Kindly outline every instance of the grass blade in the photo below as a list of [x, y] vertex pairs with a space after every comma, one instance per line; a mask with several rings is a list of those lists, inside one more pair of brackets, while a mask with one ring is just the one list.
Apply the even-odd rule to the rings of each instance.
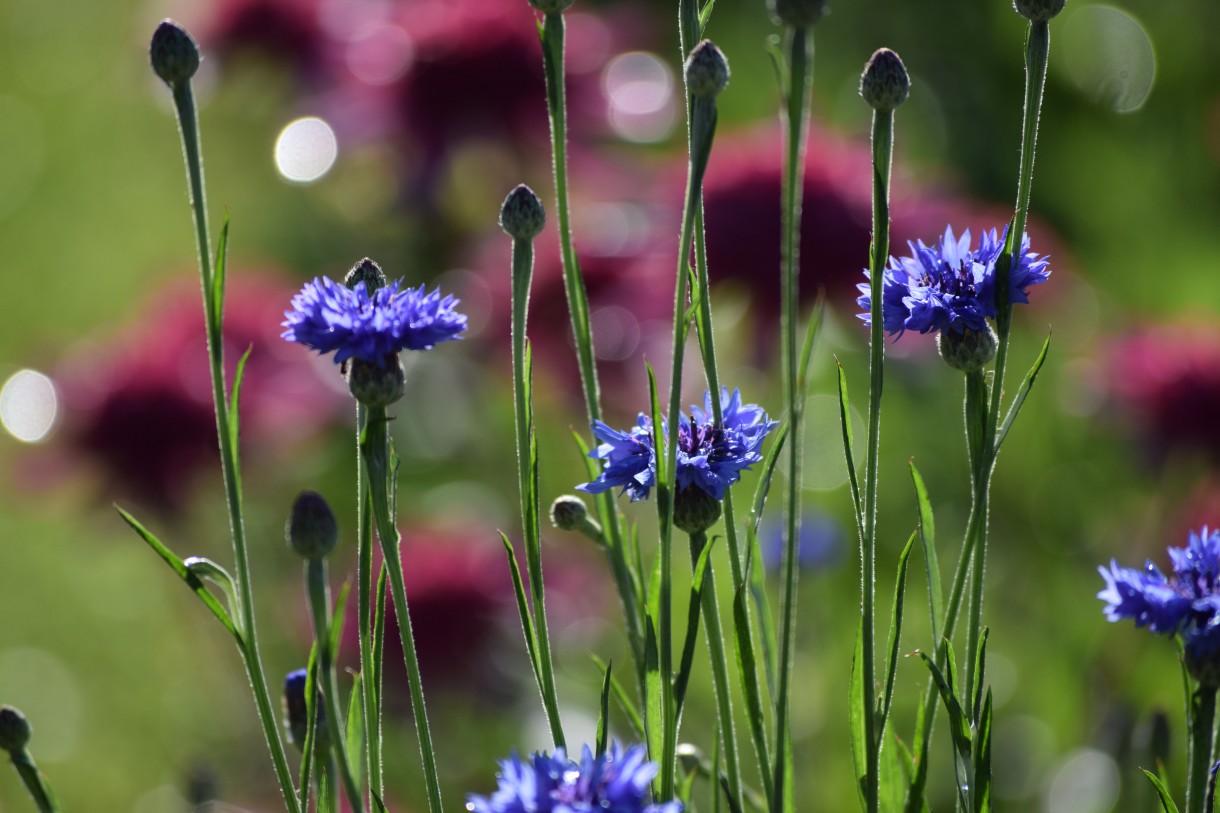
[[642, 741], [646, 739], [646, 733], [644, 720], [639, 710], [631, 699], [626, 693], [620, 681], [611, 673], [609, 664], [602, 660], [597, 655], [590, 655], [591, 659], [603, 673], [609, 676], [611, 690], [621, 709], [627, 717], [637, 739]]
[[931, 619], [932, 641], [940, 642], [939, 624], [943, 614], [943, 593], [935, 540], [935, 523], [933, 511], [924, 482], [912, 459], [909, 465], [918, 505], [919, 531], [924, 553]]
[[536, 673], [538, 668], [535, 634], [532, 618], [519, 567], [513, 546], [509, 539], [503, 532], [499, 533], [506, 554], [513, 586], [528, 652], [533, 669]]
[[842, 436], [851, 490], [858, 528], [864, 529], [863, 515], [860, 488], [853, 455], [854, 442], [851, 421], [850, 405], [845, 370], [836, 357]]
[[600, 697], [599, 714], [596, 737], [596, 757], [601, 758], [606, 751], [608, 734], [609, 697], [611, 692], [612, 674], [612, 660], [606, 667]]
[[995, 451], [997, 454], [1001, 446], [1034, 384], [1039, 373], [1047, 357], [1050, 345], [1051, 337], [1048, 335], [1043, 344], [1040, 352], [1035, 361], [1023, 380], [998, 432], [995, 443]]
[[885, 688], [880, 711], [878, 727], [878, 739], [883, 741], [892, 702], [901, 637], [903, 619], [904, 597], [909, 558], [918, 532], [913, 531], [900, 556], [897, 575], [885, 669]]

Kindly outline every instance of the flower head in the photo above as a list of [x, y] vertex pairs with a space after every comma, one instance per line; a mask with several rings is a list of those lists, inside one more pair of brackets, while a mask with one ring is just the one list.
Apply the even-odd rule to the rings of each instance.
[[[713, 418], [710, 392], [705, 395], [704, 407], [692, 406], [690, 418], [680, 414], [678, 423], [676, 482], [678, 490], [696, 487], [717, 501], [723, 499], [725, 490], [740, 479], [741, 472], [763, 459], [759, 450], [765, 437], [779, 422], [769, 420], [761, 406], [742, 403], [740, 391], [722, 388], [721, 401], [723, 425], [717, 427]], [[641, 412], [635, 426], [626, 432], [620, 432], [599, 421], [593, 425], [594, 434], [602, 443], [589, 455], [605, 461], [604, 469], [597, 480], [576, 487], [589, 493], [600, 493], [618, 486], [635, 501], [647, 498], [656, 480], [656, 451], [653, 445], [651, 419]], [[666, 424], [661, 435], [666, 435], [668, 428]]]
[[426, 294], [424, 287], [400, 289], [400, 280], [369, 294], [363, 281], [351, 289], [324, 277], [319, 277], [306, 285], [292, 300], [292, 310], [286, 311], [282, 337], [287, 341], [300, 343], [323, 354], [335, 352], [335, 363], [341, 363], [351, 358], [382, 366], [386, 365], [386, 359], [404, 349], [425, 350], [439, 343], [456, 339], [466, 327], [466, 317], [453, 309], [458, 301], [451, 296], [442, 297], [438, 289]]
[[497, 792], [488, 797], [469, 795], [467, 808], [475, 813], [592, 813], [596, 811], [607, 813], [680, 813], [684, 809], [679, 801], [649, 804], [649, 784], [659, 770], [655, 764], [646, 760], [646, 748], [638, 745], [623, 750], [613, 742], [602, 756], [596, 757], [586, 745], [579, 763], [568, 758], [563, 749], [557, 749], [553, 755], [538, 752], [526, 761], [515, 755], [500, 763]]
[[1220, 614], [1220, 530], [1210, 531], [1205, 525], [1200, 531], [1190, 531], [1186, 548], [1168, 548], [1173, 572], [1167, 578], [1150, 560], [1142, 570], [1119, 567], [1113, 560], [1108, 568], [1098, 568], [1107, 586], [1097, 596], [1107, 603], [1104, 611], [1108, 620], [1134, 619], [1137, 627], [1147, 627], [1152, 633], [1183, 636], [1188, 666], [1198, 679], [1215, 685], [1220, 677]]
[[[882, 311], [884, 329], [891, 334], [900, 334], [909, 329], [924, 333], [947, 330], [962, 333], [967, 330], [983, 332], [987, 327], [987, 320], [997, 317], [995, 297], [996, 264], [1002, 252], [1008, 229], [998, 239], [994, 228], [983, 233], [978, 249], [972, 251], [969, 229], [958, 238], [948, 226], [938, 245], [930, 247], [919, 241], [909, 244], [913, 256], [892, 259], [884, 272]], [[1027, 233], [1009, 275], [1009, 302], [1026, 304], [1028, 288], [1046, 281], [1050, 274], [1047, 259], [1031, 252]], [[865, 311], [858, 316], [867, 324], [871, 324], [871, 290], [867, 283], [856, 287], [864, 294], [856, 301]]]

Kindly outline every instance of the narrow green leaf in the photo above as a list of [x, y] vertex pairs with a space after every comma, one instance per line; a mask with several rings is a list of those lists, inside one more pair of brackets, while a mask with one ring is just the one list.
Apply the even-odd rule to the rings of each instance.
[[214, 269], [211, 281], [211, 290], [207, 293], [211, 298], [211, 316], [214, 320], [212, 336], [221, 336], [226, 283], [227, 249], [230, 225], [229, 216], [226, 212], [216, 253]]
[[790, 426], [786, 423], [780, 426], [776, 432], [770, 449], [764, 460], [759, 479], [755, 490], [749, 520], [748, 529], [752, 527], [756, 534], [761, 522], [765, 503], [769, 493], [771, 483], [785, 442], [790, 431]]
[[499, 533], [506, 555], [517, 603], [531, 665], [536, 673], [538, 668], [535, 632], [532, 618], [519, 567], [513, 546], [508, 537], [501, 531]]
[[991, 785], [991, 745], [993, 702], [992, 693], [989, 688], [979, 716], [974, 743], [974, 777], [973, 781], [974, 813], [990, 813]]
[[879, 757], [879, 767], [878, 800], [880, 813], [901, 813], [909, 780], [909, 772], [901, 742], [896, 740], [888, 747], [882, 747]]
[[771, 698], [775, 698], [778, 667], [778, 645], [774, 622], [766, 589], [766, 574], [756, 528], [747, 525], [747, 535], [748, 557], [744, 576], [747, 583], [757, 611], [755, 615], [758, 625], [769, 694]]
[[995, 444], [995, 449], [997, 453], [1001, 446], [1034, 384], [1039, 373], [1047, 357], [1052, 336], [1048, 336], [1042, 346], [1039, 354], [1023, 380], [998, 432]]
[[972, 721], [978, 721], [982, 710], [983, 690], [985, 683], [986, 648], [989, 634], [989, 628], [983, 627], [974, 669], [975, 681], [974, 697], [971, 699]]
[[810, 319], [806, 325], [798, 370], [796, 390], [808, 398], [811, 383], [808, 373], [813, 348], [822, 324], [825, 308], [825, 301], [824, 294], [820, 292], [816, 302]]
[[318, 813], [339, 813], [336, 802], [334, 790], [335, 778], [331, 771], [325, 770], [319, 774], [318, 811]]
[[317, 736], [317, 716], [316, 712], [318, 652], [316, 639], [311, 648], [307, 664], [307, 676], [305, 690], [306, 714], [307, 725], [305, 742], [301, 745], [302, 754], [299, 787], [300, 801], [300, 811], [309, 811], [308, 799], [312, 789], [312, 772], [314, 765]]
[[971, 737], [968, 723], [956, 694], [956, 671], [951, 647], [946, 640], [941, 646], [948, 649], [948, 660], [949, 670], [947, 676], [937, 667], [935, 661], [923, 652], [918, 653], [929, 669], [950, 718], [950, 732], [956, 751], [955, 767], [958, 777], [958, 789], [963, 806], [967, 810], [971, 810], [970, 789], [973, 782], [970, 768], [972, 764], [971, 753]]
[[1179, 813], [1179, 809], [1173, 799], [1161, 778], [1152, 772], [1145, 769], [1141, 769], [1145, 775], [1153, 785], [1158, 795], [1161, 806], [1162, 813]]
[[699, 36], [703, 37], [716, 2], [716, 0], [708, 0], [699, 13]]
[[114, 507], [121, 517], [145, 542], [186, 584], [231, 634], [241, 648], [244, 644], [244, 637], [238, 627], [233, 621], [228, 612], [209, 591], [198, 575], [192, 572], [180, 558], [170, 550], [127, 511], [116, 505]]
[[714, 542], [707, 542], [700, 553], [696, 562], [690, 591], [687, 628], [678, 671], [674, 679], [675, 716], [681, 717], [686, 691], [693, 662], [700, 624], [703, 591], [706, 583], [709, 558]]
[[[381, 737], [381, 701], [384, 653], [387, 578], [388, 572], [383, 559], [377, 584], [375, 604], [373, 610], [373, 654], [371, 675], [373, 683], [374, 712], [372, 716], [377, 726], [376, 736]], [[370, 731], [370, 737], [375, 734]]]
[[842, 436], [853, 502], [858, 528], [864, 529], [863, 510], [860, 489], [853, 454], [854, 447], [849, 398], [845, 370], [836, 357]]
[[646, 624], [645, 657], [645, 723], [650, 759], [657, 761], [664, 750], [664, 738], [665, 722], [663, 718], [663, 710], [662, 693], [665, 689], [660, 669], [656, 627], [653, 615], [649, 614], [645, 617]]
[[653, 425], [653, 445], [657, 452], [655, 456], [657, 469], [656, 480], [658, 487], [668, 483], [668, 462], [667, 455], [661, 451], [666, 448], [665, 439], [662, 433], [662, 415], [658, 397], [658, 390], [655, 372], [650, 363], [645, 362], [648, 376], [650, 400], [650, 414]]
[[773, 68], [777, 86], [781, 96], [781, 103], [784, 108], [788, 107], [787, 101], [789, 85], [788, 77], [789, 73], [786, 56], [780, 46], [780, 42], [778, 36], [770, 36], [765, 42], [765, 49]]
[[[746, 584], [737, 586], [734, 597], [733, 610], [735, 630], [734, 641], [739, 671], [743, 684], [746, 715], [756, 756], [760, 766], [771, 765], [764, 713], [758, 682], [758, 673], [746, 605]], [[771, 771], [763, 769], [761, 773], [764, 785], [764, 792], [767, 799], [773, 798]]]
[[733, 797], [727, 776], [722, 772], [717, 771], [721, 793], [714, 797], [718, 799], [722, 796], [726, 800], [730, 813], [744, 813]]
[[332, 663], [338, 660], [341, 640], [348, 600], [350, 593], [351, 582], [347, 581], [342, 585], [336, 599], [331, 626], [328, 635], [328, 645]]
[[580, 433], [572, 429], [572, 436], [584, 461], [589, 479], [591, 481], [596, 479], [600, 473], [598, 464], [595, 458], [590, 456], [591, 450], [588, 444]]
[[235, 582], [227, 570], [211, 560], [203, 557], [190, 557], [182, 562], [190, 572], [218, 586], [224, 591], [230, 616], [239, 619], [238, 624], [242, 617], [240, 595]]
[[387, 808], [382, 800], [375, 791], [371, 794], [376, 809], [376, 813], [387, 813]]
[[917, 714], [914, 734], [912, 741], [915, 746], [915, 750], [911, 757], [914, 772], [908, 788], [904, 813], [930, 813], [924, 794], [928, 775], [928, 766], [929, 762], [927, 755], [922, 752], [925, 741], [925, 728], [927, 723], [926, 706], [921, 702], [917, 706]]
[[357, 789], [362, 792], [364, 784], [366, 758], [362, 685], [362, 676], [355, 672], [353, 685], [349, 699], [348, 714], [346, 729], [346, 754], [352, 755], [353, 763], [352, 768]]
[[596, 737], [596, 757], [600, 759], [605, 752], [607, 747], [608, 731], [609, 699], [611, 691], [612, 675], [612, 660], [606, 667], [600, 697], [599, 714]]
[[228, 414], [228, 424], [227, 428], [230, 438], [232, 451], [234, 458], [234, 474], [237, 487], [238, 498], [240, 501], [241, 489], [241, 468], [239, 464], [240, 450], [240, 422], [239, 409], [240, 395], [247, 363], [253, 350], [253, 345], [250, 345], [240, 358], [235, 372]]
[[866, 783], [867, 765], [867, 731], [869, 711], [866, 707], [863, 676], [861, 667], [864, 652], [863, 635], [863, 622], [858, 627], [853, 657], [849, 693], [849, 717], [856, 789], [861, 808], [865, 810], [865, 801], [864, 788]]
[[885, 687], [877, 730], [878, 741], [884, 741], [885, 731], [891, 709], [901, 637], [903, 617], [905, 585], [907, 576], [909, 557], [914, 545], [917, 533], [913, 532], [900, 556], [894, 598], [885, 669]]
[[590, 656], [594, 663], [605, 675], [609, 675], [611, 690], [621, 709], [627, 717], [637, 739], [643, 741], [646, 737], [646, 733], [644, 720], [639, 710], [626, 692], [618, 678], [611, 674], [609, 665], [595, 654]]
[[923, 548], [928, 589], [932, 636], [934, 642], [940, 641], [939, 623], [943, 615], [943, 593], [935, 540], [935, 523], [933, 511], [925, 484], [912, 459], [908, 462], [918, 503], [919, 531]]

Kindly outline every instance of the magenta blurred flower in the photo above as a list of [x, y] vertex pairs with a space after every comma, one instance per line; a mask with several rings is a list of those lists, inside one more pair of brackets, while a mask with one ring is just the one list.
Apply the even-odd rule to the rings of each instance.
[[1220, 465], [1220, 425], [1214, 417], [1220, 412], [1220, 330], [1208, 325], [1171, 324], [1142, 327], [1111, 341], [1107, 349], [1106, 386], [1113, 400], [1134, 422], [1137, 431], [1153, 459], [1159, 462], [1174, 452], [1199, 455], [1214, 465]]
[[[182, 281], [157, 294], [117, 337], [75, 352], [61, 360], [55, 378], [62, 391], [65, 424], [59, 440], [74, 459], [95, 470], [108, 498], [137, 499], [168, 511], [181, 507], [198, 472], [219, 460], [202, 311], [197, 283]], [[279, 340], [283, 303], [294, 293], [295, 284], [272, 273], [250, 274], [231, 269], [223, 332], [229, 385], [240, 357], [249, 347], [252, 351], [245, 372], [240, 405], [242, 452], [256, 455], [285, 447], [313, 433], [343, 413], [348, 403], [333, 365], [319, 365]], [[324, 381], [324, 374], [333, 374], [335, 382]]]
[[222, 61], [249, 54], [271, 62], [284, 64], [293, 70], [298, 78], [313, 85], [326, 80], [328, 36], [319, 21], [320, 0], [219, 0], [208, 8], [208, 17], [200, 22], [200, 36], [205, 48], [216, 53]]

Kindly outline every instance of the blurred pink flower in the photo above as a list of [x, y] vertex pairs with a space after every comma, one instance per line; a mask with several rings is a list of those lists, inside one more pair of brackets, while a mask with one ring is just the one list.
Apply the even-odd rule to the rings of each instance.
[[222, 62], [247, 54], [253, 54], [267, 61], [284, 64], [293, 70], [297, 78], [310, 85], [325, 81], [328, 43], [326, 33], [319, 21], [320, 0], [220, 0], [210, 6], [198, 29], [204, 47], [217, 53]]
[[1220, 329], [1207, 324], [1169, 324], [1141, 326], [1108, 343], [1105, 370], [1106, 387], [1116, 405], [1131, 418], [1151, 457], [1159, 462], [1174, 452], [1200, 456], [1213, 465], [1220, 465], [1220, 423], [1215, 419], [1220, 410]]
[[[170, 511], [181, 506], [197, 473], [219, 460], [199, 284], [181, 278], [153, 298], [116, 337], [76, 350], [60, 362], [55, 378], [63, 394], [64, 426], [58, 441], [73, 460], [95, 470], [109, 497], [134, 498]], [[240, 356], [249, 348], [251, 353], [244, 377], [240, 403], [242, 451], [256, 456], [292, 444], [346, 413], [350, 400], [343, 392], [342, 381], [326, 382], [322, 376], [337, 374], [279, 339], [284, 308], [296, 289], [291, 281], [270, 273], [249, 274], [230, 269], [223, 336], [229, 387]]]

